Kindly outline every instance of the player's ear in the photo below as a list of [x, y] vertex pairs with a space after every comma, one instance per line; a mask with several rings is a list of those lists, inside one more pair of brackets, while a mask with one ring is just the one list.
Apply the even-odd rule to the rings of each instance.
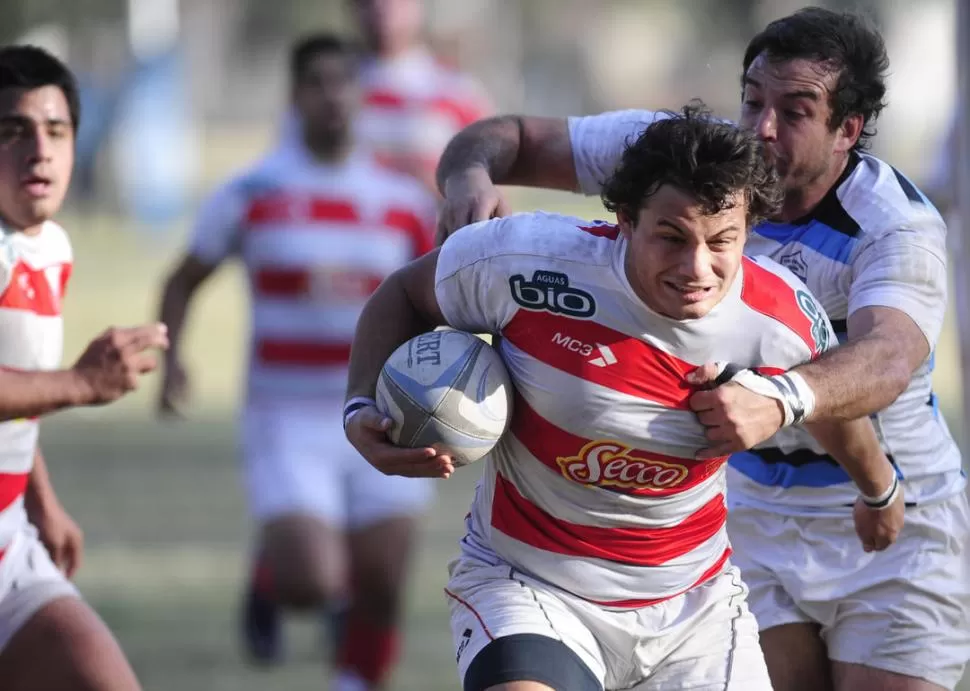
[[852, 114], [845, 117], [836, 130], [839, 136], [837, 149], [841, 152], [847, 152], [855, 145], [862, 133], [864, 126], [864, 117], [860, 114]]
[[618, 225], [621, 231], [626, 234], [629, 235], [636, 226], [637, 222], [636, 218], [632, 216], [622, 209], [618, 209], [616, 213]]

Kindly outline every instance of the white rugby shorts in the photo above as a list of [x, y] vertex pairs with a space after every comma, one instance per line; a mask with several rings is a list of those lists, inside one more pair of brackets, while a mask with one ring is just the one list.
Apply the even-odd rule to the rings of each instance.
[[787, 623], [818, 622], [831, 659], [921, 678], [950, 690], [956, 686], [970, 657], [970, 512], [966, 496], [962, 493], [944, 501], [907, 509], [904, 528], [897, 542], [884, 551], [865, 554], [851, 518], [789, 517], [746, 506], [730, 506], [727, 527], [735, 552], [733, 558], [750, 590], [749, 603], [762, 631]]
[[316, 401], [266, 400], [248, 402], [241, 416], [241, 439], [244, 462], [244, 482], [251, 513], [260, 522], [287, 515], [306, 514], [315, 516], [328, 523], [347, 528], [361, 527], [395, 516], [416, 514], [423, 510], [432, 497], [432, 480], [385, 476], [360, 456], [346, 438], [342, 427], [342, 400]]
[[604, 689], [635, 689], [641, 691], [690, 688], [694, 691], [770, 691], [771, 687], [759, 641], [756, 623], [746, 604], [747, 589], [735, 568], [728, 565], [722, 573], [698, 588], [653, 606], [626, 610], [606, 609], [548, 585], [517, 570], [497, 558], [492, 564], [464, 555], [449, 565], [450, 578], [446, 591], [451, 614], [451, 627], [458, 666], [463, 683], [473, 659], [496, 638], [530, 633], [561, 641], [582, 660]]
[[8, 547], [0, 561], [0, 652], [12, 638], [38, 611], [51, 602], [66, 596], [80, 597], [77, 590], [54, 564], [45, 548], [38, 538], [34, 526], [25, 525]]

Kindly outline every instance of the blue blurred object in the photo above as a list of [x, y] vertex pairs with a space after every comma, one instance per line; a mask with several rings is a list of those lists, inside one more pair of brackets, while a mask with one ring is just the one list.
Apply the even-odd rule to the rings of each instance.
[[114, 175], [123, 209], [143, 226], [155, 231], [169, 231], [173, 223], [189, 211], [198, 155], [189, 108], [181, 51], [177, 47], [137, 63], [119, 97], [115, 136]]

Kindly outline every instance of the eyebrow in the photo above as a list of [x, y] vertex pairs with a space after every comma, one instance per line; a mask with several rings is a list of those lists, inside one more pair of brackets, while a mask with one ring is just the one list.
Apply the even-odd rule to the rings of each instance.
[[[9, 113], [5, 114], [0, 114], [0, 122], [11, 123], [33, 122], [33, 120], [27, 116], [15, 113]], [[43, 119], [42, 124], [47, 125], [69, 125], [70, 121], [60, 117], [52, 117]]]
[[687, 234], [685, 230], [671, 221], [664, 219], [658, 220], [658, 226], [662, 226], [667, 227], [674, 230], [680, 234], [685, 235]]
[[[783, 94], [783, 98], [795, 99], [804, 98], [815, 102], [819, 102], [819, 96], [817, 92], [812, 90], [797, 90]], [[762, 84], [753, 78], [746, 76], [743, 79], [743, 85], [750, 86], [757, 88], [763, 88]]]

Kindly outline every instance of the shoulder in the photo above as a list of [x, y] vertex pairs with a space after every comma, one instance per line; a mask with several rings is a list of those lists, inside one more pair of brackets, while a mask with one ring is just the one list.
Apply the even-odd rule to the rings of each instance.
[[558, 265], [606, 266], [610, 264], [619, 232], [618, 227], [602, 222], [590, 222], [574, 217], [540, 212], [522, 213], [472, 224], [461, 229], [450, 237], [442, 246], [442, 255], [448, 255], [453, 266], [457, 269], [483, 260], [504, 259], [515, 262], [515, 258], [530, 258], [542, 263], [542, 268]]
[[73, 259], [73, 251], [71, 242], [68, 234], [64, 228], [59, 224], [53, 221], [47, 221], [44, 225], [42, 229], [43, 252], [52, 262], [61, 263], [70, 263]]
[[787, 268], [764, 256], [750, 257], [745, 256], [742, 263], [742, 282], [741, 299], [745, 306], [768, 319], [767, 324], [768, 333], [795, 334], [811, 351], [814, 356], [830, 347], [828, 319], [824, 311], [804, 283]]
[[237, 220], [257, 211], [256, 206], [268, 203], [271, 198], [285, 189], [286, 183], [286, 171], [291, 170], [292, 166], [288, 166], [282, 153], [274, 151], [255, 163], [238, 171], [209, 190], [203, 198], [199, 213], [209, 221], [216, 217]]
[[862, 242], [877, 240], [887, 235], [902, 231], [923, 235], [930, 239], [944, 240], [946, 230], [945, 221], [923, 192], [901, 172], [886, 162], [867, 154], [862, 154], [851, 173], [838, 189], [838, 198], [847, 217], [844, 231], [857, 237]]

